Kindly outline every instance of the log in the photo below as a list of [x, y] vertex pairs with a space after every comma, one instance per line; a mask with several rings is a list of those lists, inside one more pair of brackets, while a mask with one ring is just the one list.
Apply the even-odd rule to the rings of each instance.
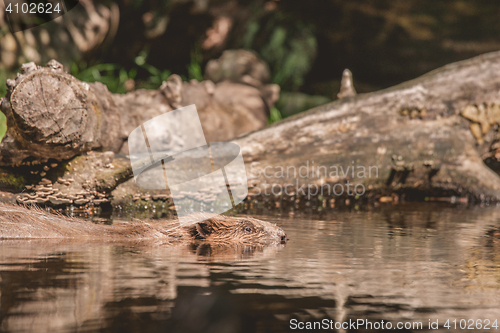
[[[16, 196], [16, 201], [20, 204], [28, 205], [35, 204], [41, 205], [62, 206], [72, 205], [79, 206], [91, 205], [98, 206], [104, 204], [109, 204], [112, 198], [111, 192], [120, 184], [133, 176], [129, 159], [123, 156], [116, 156], [113, 152], [109, 151], [104, 153], [91, 151], [75, 158], [68, 162], [62, 163], [51, 163], [52, 168], [44, 167], [44, 176], [34, 185], [27, 185], [23, 192]], [[31, 176], [32, 180], [40, 178]]]
[[[500, 197], [500, 180], [494, 163], [500, 155], [498, 130], [500, 119], [500, 51], [446, 66], [416, 79], [379, 92], [355, 95], [349, 71], [344, 72], [345, 79], [339, 100], [286, 119], [264, 129], [243, 136], [234, 140], [242, 149], [247, 171], [252, 202], [272, 201], [270, 206], [275, 207], [276, 201], [282, 204], [301, 205], [313, 199], [316, 205], [353, 202], [359, 200], [389, 202], [404, 199], [447, 201], [460, 203], [498, 201]], [[116, 188], [115, 201], [126, 200], [126, 194], [145, 195], [145, 190], [141, 190], [130, 180]]]
[[59, 161], [71, 158], [83, 152], [98, 148], [115, 151], [121, 147], [123, 140], [120, 121], [120, 113], [113, 100], [112, 96], [104, 85], [99, 83], [89, 84], [80, 81], [63, 71], [62, 65], [53, 60], [48, 63], [47, 67], [38, 67], [33, 63], [23, 64], [21, 72], [15, 80], [7, 80], [8, 91], [0, 106], [2, 111], [7, 116], [7, 132], [0, 145], [0, 165], [16, 165], [37, 162], [46, 162], [51, 158]]
[[[242, 149], [249, 179], [254, 188], [250, 191], [250, 195], [275, 197], [342, 198], [356, 199], [373, 198], [383, 201], [403, 195], [419, 198], [446, 196], [485, 201], [497, 201], [500, 197], [500, 176], [483, 162], [500, 158], [498, 129], [500, 120], [500, 51], [449, 65], [416, 79], [382, 91], [359, 95], [347, 94], [340, 100], [311, 110], [234, 140]], [[171, 100], [182, 101], [185, 95], [178, 93], [180, 85], [175, 83], [176, 79], [166, 83]], [[147, 100], [152, 101], [164, 92], [151, 92]], [[130, 99], [125, 104], [115, 103], [125, 108], [127, 103], [132, 103], [131, 95], [123, 95]], [[147, 105], [138, 99], [143, 94], [137, 94], [138, 105]], [[117, 187], [127, 186], [130, 181]]]
[[157, 90], [138, 90], [123, 95], [110, 93], [104, 84], [81, 82], [69, 74], [64, 72], [61, 64], [53, 60], [44, 67], [39, 67], [32, 63], [23, 65], [21, 72], [15, 80], [7, 80], [8, 91], [6, 97], [2, 99], [0, 107], [6, 116], [8, 128], [6, 135], [0, 144], [0, 166], [14, 166], [47, 163], [51, 159], [58, 161], [67, 160], [90, 150], [96, 150], [128, 153], [126, 140], [131, 131], [149, 119], [175, 109], [192, 104], [196, 105], [207, 141], [227, 141], [243, 133], [256, 130], [266, 125], [268, 111], [279, 97], [279, 86], [271, 84], [264, 84], [258, 87], [244, 84], [225, 81], [214, 84], [211, 80], [185, 82], [177, 75], [173, 75]]
[[[421, 199], [437, 196], [466, 197], [483, 201], [493, 200], [497, 202], [500, 197], [500, 177], [483, 162], [496, 159], [500, 138], [498, 132], [500, 120], [500, 52], [494, 52], [443, 67], [418, 78], [385, 90], [345, 98], [287, 119], [261, 130], [244, 136], [233, 141], [241, 146], [249, 175], [256, 187], [250, 192], [256, 196], [269, 194], [273, 197], [287, 196], [292, 198], [316, 193], [315, 198], [323, 192], [323, 197], [335, 199], [334, 189], [345, 198], [377, 198], [394, 194], [412, 196]], [[358, 184], [358, 195], [345, 193], [350, 185], [351, 193]]]

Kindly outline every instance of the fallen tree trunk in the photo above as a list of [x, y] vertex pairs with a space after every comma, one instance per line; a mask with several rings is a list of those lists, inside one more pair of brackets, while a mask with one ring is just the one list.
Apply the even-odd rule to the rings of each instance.
[[500, 52], [495, 52], [464, 61], [448, 65], [416, 79], [382, 91], [350, 97], [316, 108], [235, 140], [242, 148], [248, 175], [256, 184], [253, 194], [274, 194], [280, 196], [304, 196], [323, 193], [323, 197], [334, 197], [342, 191], [342, 196], [348, 196], [348, 187], [352, 194], [357, 184], [358, 196], [366, 193], [384, 195], [395, 193], [413, 194], [417, 196], [467, 196], [483, 200], [498, 200], [500, 196], [500, 176], [482, 162], [499, 156], [495, 149], [499, 146], [498, 125], [500, 121]]
[[[317, 198], [375, 198], [392, 194], [415, 195], [419, 198], [426, 196], [455, 196], [473, 198], [483, 201], [500, 199], [500, 177], [484, 164], [484, 160], [493, 160], [500, 155], [496, 150], [499, 146], [498, 127], [500, 120], [500, 51], [449, 65], [416, 79], [383, 91], [345, 98], [287, 119], [269, 127], [234, 140], [242, 149], [250, 182], [255, 187], [250, 191], [251, 195], [298, 198], [302, 197]], [[120, 201], [139, 190], [131, 180], [115, 189], [115, 200]], [[144, 106], [138, 97], [147, 95], [137, 95], [136, 102]], [[132, 95], [128, 93], [129, 103], [133, 102]], [[120, 172], [128, 178], [130, 173]]]

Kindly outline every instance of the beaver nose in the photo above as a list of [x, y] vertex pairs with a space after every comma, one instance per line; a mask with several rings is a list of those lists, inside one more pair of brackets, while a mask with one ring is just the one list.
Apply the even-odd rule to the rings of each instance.
[[286, 243], [288, 240], [287, 236], [285, 235], [287, 234], [281, 236], [281, 243]]

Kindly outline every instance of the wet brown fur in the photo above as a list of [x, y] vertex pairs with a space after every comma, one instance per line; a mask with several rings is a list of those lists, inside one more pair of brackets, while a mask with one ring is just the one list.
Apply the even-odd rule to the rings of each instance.
[[177, 241], [197, 240], [215, 243], [232, 244], [236, 243], [247, 244], [276, 244], [286, 242], [286, 235], [282, 229], [271, 223], [251, 218], [219, 216], [215, 216], [187, 226], [181, 226], [177, 220], [168, 220], [145, 222], [123, 222], [112, 225], [95, 224], [86, 220], [50, 214], [40, 209], [29, 209], [19, 206], [0, 204], [0, 239], [69, 239], [67, 238], [112, 241], [124, 241], [131, 240], [136, 241], [152, 239], [156, 240]]

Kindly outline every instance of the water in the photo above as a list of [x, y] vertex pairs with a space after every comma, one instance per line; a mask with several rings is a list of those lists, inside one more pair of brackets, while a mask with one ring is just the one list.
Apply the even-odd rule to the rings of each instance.
[[[335, 211], [319, 215], [278, 212], [256, 217], [275, 222], [287, 231], [290, 241], [284, 246], [257, 249], [248, 247], [227, 248], [187, 245], [169, 246], [64, 242], [34, 241], [0, 241], [0, 331], [16, 332], [288, 332], [301, 325], [328, 324], [337, 332], [357, 331], [347, 324], [360, 319], [371, 322], [372, 330], [360, 325], [358, 331], [387, 332], [388, 321], [394, 327], [407, 324], [408, 332], [437, 331], [455, 332], [462, 331], [459, 326], [473, 328], [475, 332], [496, 332], [494, 324], [500, 325], [500, 208], [476, 207], [471, 208], [429, 204], [415, 205], [402, 204], [367, 209], [363, 211]], [[438, 330], [429, 330], [429, 320]]]

